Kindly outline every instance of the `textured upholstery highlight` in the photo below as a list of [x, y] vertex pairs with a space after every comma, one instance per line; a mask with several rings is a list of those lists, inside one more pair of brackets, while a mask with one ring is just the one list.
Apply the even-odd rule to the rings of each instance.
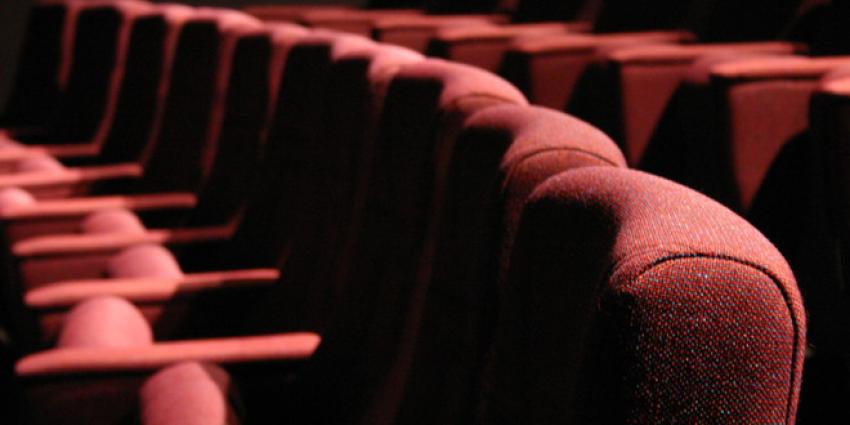
[[231, 379], [226, 371], [215, 365], [202, 363], [181, 363], [164, 369], [147, 380], [140, 391], [141, 425], [236, 425], [240, 422], [230, 400], [232, 396]]
[[412, 335], [396, 367], [396, 374], [408, 367], [404, 395], [395, 423], [472, 423], [479, 382], [486, 351], [495, 323], [494, 305], [502, 255], [509, 250], [523, 203], [536, 185], [551, 176], [570, 169], [587, 166], [624, 167], [624, 159], [612, 141], [603, 134], [585, 123], [557, 112], [537, 107], [497, 106], [476, 114], [466, 121], [454, 147], [448, 173], [444, 206], [439, 218], [441, 224], [430, 266], [424, 266], [416, 283], [416, 298], [410, 302], [408, 325], [404, 330]]
[[167, 249], [157, 245], [141, 245], [132, 248], [128, 248], [111, 258], [107, 266], [107, 270], [108, 276], [119, 278], [146, 277], [181, 277], [182, 273], [180, 267]]
[[484, 396], [480, 423], [544, 423], [560, 420], [588, 423], [728, 422], [749, 423], [794, 423], [805, 345], [805, 317], [793, 274], [778, 251], [749, 224], [724, 207], [680, 185], [643, 173], [605, 168], [587, 168], [554, 176], [535, 191], [523, 214], [500, 300], [501, 312]]
[[145, 319], [133, 305], [122, 299], [114, 297], [101, 297], [88, 300], [78, 305], [71, 310], [66, 317], [56, 345], [61, 348], [104, 347], [129, 347], [146, 346], [153, 343], [153, 337], [150, 327]]

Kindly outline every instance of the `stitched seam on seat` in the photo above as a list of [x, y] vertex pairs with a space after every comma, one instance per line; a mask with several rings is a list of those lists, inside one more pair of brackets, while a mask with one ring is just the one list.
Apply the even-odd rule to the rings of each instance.
[[[794, 329], [794, 336], [790, 378], [789, 393], [787, 399], [785, 419], [786, 423], [790, 420], [794, 394], [798, 379], [795, 374], [797, 364], [801, 360], [798, 355], [800, 351], [799, 342], [800, 338], [799, 327], [800, 323], [799, 319], [795, 314], [790, 294], [786, 292], [779, 278], [767, 268], [755, 263], [732, 256], [719, 254], [711, 254], [695, 252], [691, 253], [682, 253], [663, 256], [655, 260], [635, 275], [632, 281], [636, 281], [649, 272], [663, 264], [681, 259], [703, 258], [723, 260], [751, 267], [769, 277], [777, 287], [785, 300], [785, 304]], [[640, 254], [639, 252], [622, 259], [613, 266], [607, 276], [610, 279], [625, 261]], [[652, 249], [647, 249], [640, 252], [647, 252]]]

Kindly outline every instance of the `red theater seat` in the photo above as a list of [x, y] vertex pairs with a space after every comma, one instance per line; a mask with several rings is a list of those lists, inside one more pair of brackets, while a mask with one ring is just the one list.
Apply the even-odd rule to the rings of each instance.
[[26, 128], [35, 129], [44, 125], [48, 119], [48, 112], [53, 109], [61, 92], [57, 79], [62, 56], [63, 40], [66, 26], [70, 25], [71, 18], [68, 14], [73, 10], [65, 4], [56, 2], [34, 4], [30, 11], [14, 77], [0, 123], [6, 132], [22, 131]]
[[501, 64], [504, 53], [513, 41], [520, 39], [545, 36], [551, 34], [560, 34], [570, 32], [581, 32], [586, 30], [590, 27], [583, 23], [539, 23], [537, 24], [519, 24], [496, 26], [479, 26], [451, 28], [439, 31], [430, 41], [426, 51], [428, 55], [447, 59], [480, 67], [494, 72], [498, 70]]
[[[395, 47], [378, 47], [368, 41], [350, 36], [313, 35], [303, 38], [290, 48], [275, 115], [261, 167], [238, 225], [227, 233], [210, 229], [141, 232], [134, 235], [125, 233], [63, 238], [76, 249], [68, 250], [61, 237], [23, 242], [15, 247], [18, 252], [27, 245], [40, 245], [41, 249], [28, 253], [22, 269], [24, 278], [30, 283], [71, 278], [69, 272], [50, 273], [56, 261], [77, 265], [74, 269], [84, 273], [76, 277], [98, 277], [111, 254], [119, 249], [147, 241], [180, 242], [197, 242], [192, 246], [180, 245], [178, 251], [183, 269], [189, 272], [257, 267], [275, 267], [283, 263], [297, 231], [311, 238], [334, 237], [344, 243], [344, 235], [351, 231], [353, 212], [342, 212], [354, 202], [354, 191], [363, 191], [363, 182], [351, 184], [359, 179], [360, 164], [340, 164], [351, 171], [340, 175], [310, 174], [326, 170], [318, 165], [320, 161], [350, 161], [365, 154], [360, 150], [370, 148], [365, 139], [374, 137], [369, 122], [377, 118], [381, 81], [388, 79], [399, 66], [420, 59], [418, 54]], [[160, 299], [169, 297], [168, 293], [181, 290], [181, 282], [197, 287], [192, 282], [272, 283], [278, 274], [262, 270], [258, 273], [189, 274], [183, 278], [150, 276], [134, 286], [132, 279], [123, 286], [125, 290], [142, 287], [150, 289], [159, 284]], [[305, 251], [306, 259], [322, 258], [342, 246], [325, 245], [328, 241], [317, 239], [318, 247]], [[326, 192], [345, 198], [331, 209], [337, 216], [318, 206]], [[335, 100], [339, 92], [322, 92], [330, 81], [330, 88], [357, 85], [342, 92], [353, 96], [343, 101]], [[339, 103], [323, 117], [325, 94], [329, 103]], [[341, 62], [333, 77], [340, 81], [328, 80], [333, 62]], [[321, 141], [323, 119], [329, 130], [327, 142]], [[296, 185], [297, 181], [314, 190], [303, 191]], [[101, 260], [77, 262], [93, 255]], [[327, 155], [318, 155], [325, 143]], [[74, 302], [72, 298], [61, 302], [64, 306]], [[59, 300], [48, 295], [48, 304]], [[298, 159], [304, 159], [303, 165], [296, 169]], [[206, 213], [214, 215], [218, 212], [213, 208]], [[287, 171], [283, 164], [293, 164]], [[312, 179], [309, 185], [301, 179]], [[72, 289], [79, 285], [66, 286]]]
[[[67, 2], [68, 12], [62, 40], [61, 58], [56, 80], [61, 92], [54, 105], [43, 104], [41, 114], [47, 115], [38, 132], [7, 132], [2, 140], [12, 139], [20, 143], [43, 143], [47, 141], [58, 143], [73, 143], [87, 140], [93, 137], [105, 110], [112, 73], [124, 50], [129, 32], [134, 23], [155, 13], [147, 2], [117, 1]], [[21, 90], [32, 90], [26, 84]], [[53, 84], [44, 84], [48, 89]], [[26, 113], [25, 105], [21, 112]], [[25, 92], [20, 96], [29, 96]]]
[[55, 161], [31, 158], [42, 156], [50, 156], [70, 164], [103, 164], [132, 161], [139, 158], [150, 133], [157, 102], [157, 94], [161, 87], [167, 87], [167, 78], [173, 59], [176, 42], [183, 25], [194, 11], [189, 7], [177, 5], [165, 5], [150, 8], [146, 15], [126, 21], [119, 37], [125, 41], [121, 43], [109, 86], [104, 115], [94, 136], [90, 140], [67, 144], [52, 144], [49, 140], [38, 146], [26, 146], [8, 143], [0, 152], [3, 170], [7, 173], [24, 172], [23, 167], [37, 171], [37, 167], [26, 167], [46, 160], [46, 165], [61, 170], [60, 164]]
[[624, 33], [615, 34], [547, 36], [517, 40], [505, 53], [499, 72], [504, 77], [520, 88], [532, 103], [556, 109], [563, 110], [571, 97], [576, 84], [588, 65], [598, 59], [602, 50], [614, 46], [621, 46], [645, 44], [674, 43], [691, 40], [693, 35], [680, 31], [662, 31], [658, 32]]
[[607, 168], [586, 168], [564, 173], [539, 186], [524, 209], [499, 304], [502, 308], [484, 388], [479, 423], [546, 423], [563, 420], [579, 423], [739, 422], [744, 423], [794, 423], [805, 347], [806, 319], [792, 272], [778, 251], [748, 223], [717, 203], [682, 186], [643, 173]]
[[727, 43], [676, 45], [650, 45], [616, 48], [601, 52], [598, 60], [590, 65], [576, 84], [572, 97], [567, 106], [567, 111], [597, 126], [619, 142], [631, 166], [638, 167], [644, 152], [667, 105], [693, 62], [704, 56], [723, 54], [744, 54], [787, 55], [805, 50], [805, 46], [784, 42], [763, 42], [759, 43]]
[[[223, 94], [227, 88], [233, 49], [240, 38], [247, 37], [263, 31], [256, 20], [235, 12], [198, 11], [190, 23], [183, 24], [166, 93], [160, 100], [150, 137], [135, 162], [90, 168], [63, 168], [22, 173], [0, 177], [0, 186], [25, 188], [31, 192], [44, 191], [54, 196], [57, 190], [62, 194], [91, 194], [131, 193], [126, 196], [100, 196], [62, 200], [36, 200], [20, 197], [4, 206], [5, 230], [11, 241], [25, 235], [76, 230], [81, 216], [100, 210], [114, 208], [165, 208], [184, 209], [195, 204], [195, 195], [210, 172], [205, 155], [214, 158], [216, 137], [213, 116], [218, 119], [225, 105]], [[130, 181], [107, 183], [103, 181], [117, 176], [136, 177]], [[217, 52], [220, 47], [223, 53], [219, 58]]]

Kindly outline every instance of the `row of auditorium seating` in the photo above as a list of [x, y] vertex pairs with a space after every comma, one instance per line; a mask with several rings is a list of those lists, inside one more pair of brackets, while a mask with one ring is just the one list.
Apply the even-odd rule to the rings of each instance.
[[679, 1], [469, 2], [374, 4], [404, 8], [359, 10], [341, 6], [258, 6], [239, 11], [125, 0], [47, 0], [33, 7], [0, 137], [0, 227], [4, 236], [2, 318], [9, 422], [102, 424], [339, 423], [821, 423], [847, 417], [847, 312], [843, 283], [846, 202], [843, 112], [850, 95], [850, 58], [820, 55], [844, 52], [837, 20], [844, 2], [699, 0]]

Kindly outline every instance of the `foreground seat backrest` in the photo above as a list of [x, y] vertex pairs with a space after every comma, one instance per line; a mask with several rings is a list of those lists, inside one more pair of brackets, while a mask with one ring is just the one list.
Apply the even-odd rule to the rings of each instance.
[[570, 171], [549, 179], [534, 192], [523, 212], [500, 299], [499, 325], [487, 374], [479, 423], [542, 423], [561, 422], [622, 424], [629, 423], [794, 423], [805, 347], [806, 318], [792, 272], [778, 251], [747, 222], [716, 202], [682, 186], [641, 172], [598, 167]]
[[417, 282], [421, 296], [411, 304], [411, 310], [421, 315], [412, 331], [418, 336], [410, 346], [409, 374], [397, 423], [472, 423], [482, 365], [495, 322], [495, 301], [502, 253], [509, 250], [523, 203], [534, 187], [549, 177], [567, 170], [587, 166], [625, 167], [625, 161], [613, 141], [590, 125], [559, 112], [538, 107], [501, 106], [486, 109], [468, 119], [454, 147], [449, 170], [444, 206], [440, 220], [442, 224], [429, 272], [421, 275]]
[[[435, 214], [442, 206], [448, 165], [455, 140], [466, 118], [479, 110], [502, 104], [527, 104], [521, 94], [504, 80], [477, 68], [432, 59], [402, 67], [389, 86], [373, 156], [368, 159], [370, 170], [362, 226], [356, 240], [351, 264], [341, 277], [340, 287], [344, 288], [338, 307], [329, 309], [333, 314], [332, 323], [322, 340], [326, 342], [319, 349], [292, 400], [298, 411], [298, 420], [307, 423], [393, 423], [398, 405], [406, 361], [405, 342], [410, 335], [406, 330], [409, 304], [417, 294], [416, 282], [423, 267], [434, 255], [434, 242], [440, 226]], [[329, 403], [336, 407], [331, 410], [318, 408]]]

